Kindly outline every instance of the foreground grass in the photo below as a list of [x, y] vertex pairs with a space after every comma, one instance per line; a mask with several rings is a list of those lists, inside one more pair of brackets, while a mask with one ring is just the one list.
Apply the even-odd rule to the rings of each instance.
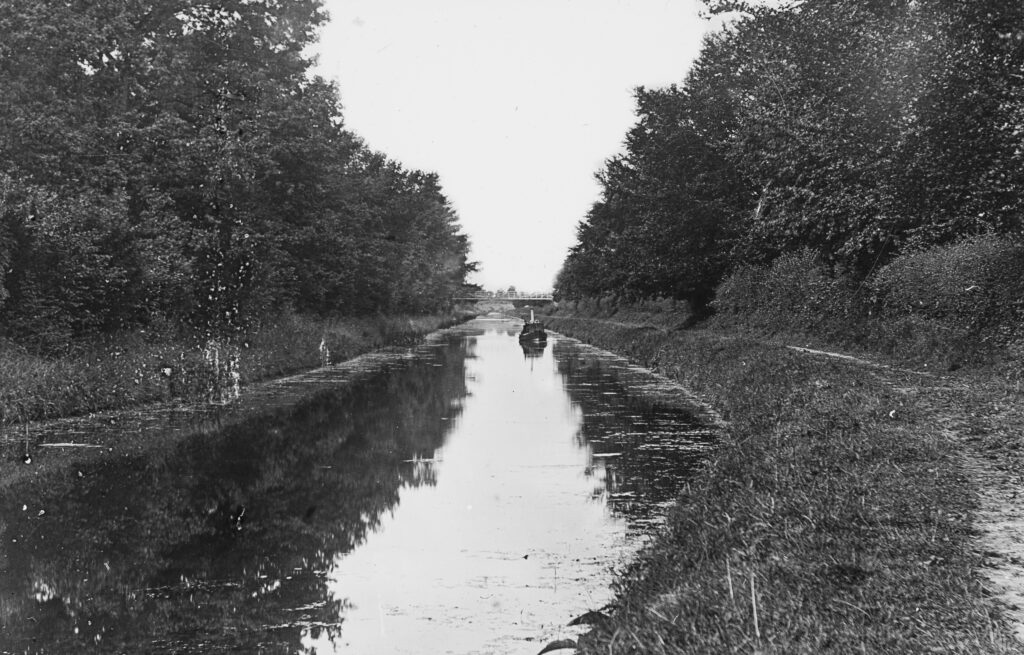
[[775, 652], [780, 653], [1020, 653], [978, 576], [982, 557], [971, 549], [976, 494], [962, 468], [962, 445], [948, 429], [950, 407], [927, 402], [936, 394], [949, 396], [948, 382], [935, 377], [807, 356], [779, 346], [708, 331], [637, 327], [590, 318], [555, 316], [544, 319], [552, 329], [623, 354], [679, 380], [719, 410], [730, 427], [705, 471], [689, 485], [671, 516], [667, 529], [620, 578], [612, 621], [583, 639], [585, 653]]
[[[65, 352], [48, 356], [31, 353], [13, 344], [0, 344], [0, 425], [43, 419], [78, 415], [102, 410], [126, 408], [167, 399], [202, 400], [210, 388], [209, 343], [190, 336], [145, 333], [141, 331], [103, 340], [70, 344]], [[287, 315], [271, 320], [217, 352], [221, 360], [236, 355], [238, 379], [242, 385], [320, 366], [327, 361], [338, 362], [384, 346], [407, 346], [432, 331], [466, 319], [466, 313], [422, 316], [384, 316], [338, 319], [324, 319]]]

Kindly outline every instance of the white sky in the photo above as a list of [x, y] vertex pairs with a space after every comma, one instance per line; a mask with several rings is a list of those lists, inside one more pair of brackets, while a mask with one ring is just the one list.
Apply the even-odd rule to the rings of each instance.
[[332, 21], [322, 30], [318, 73], [339, 83], [347, 126], [374, 147], [408, 167], [437, 172], [472, 244], [471, 256], [482, 264], [474, 280], [492, 290], [513, 285], [523, 290], [549, 290], [569, 247], [575, 242], [575, 228], [600, 193], [594, 176], [607, 158], [620, 151], [626, 132], [635, 121], [632, 89], [639, 85], [654, 87], [681, 81], [697, 53], [707, 24], [698, 18], [695, 0], [324, 0]]

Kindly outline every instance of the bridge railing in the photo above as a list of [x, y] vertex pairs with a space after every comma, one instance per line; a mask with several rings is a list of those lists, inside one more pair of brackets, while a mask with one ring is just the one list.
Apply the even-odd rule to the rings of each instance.
[[489, 293], [469, 294], [462, 294], [454, 296], [452, 300], [549, 300], [553, 300], [553, 296], [551, 292], [543, 293], [517, 293], [510, 294], [504, 293], [487, 294]]

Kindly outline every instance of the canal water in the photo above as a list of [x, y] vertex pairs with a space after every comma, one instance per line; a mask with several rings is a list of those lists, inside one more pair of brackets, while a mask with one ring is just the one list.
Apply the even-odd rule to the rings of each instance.
[[382, 357], [357, 377], [322, 371], [301, 400], [262, 403], [266, 409], [217, 430], [204, 429], [168, 448], [110, 460], [94, 457], [63, 471], [20, 481], [0, 497], [0, 652], [213, 653], [536, 653], [549, 641], [578, 635], [568, 621], [610, 602], [613, 577], [658, 526], [674, 496], [699, 464], [712, 436], [708, 421], [673, 385], [610, 354], [554, 334], [544, 347], [523, 347], [517, 341], [518, 321], [479, 318], [408, 352]]

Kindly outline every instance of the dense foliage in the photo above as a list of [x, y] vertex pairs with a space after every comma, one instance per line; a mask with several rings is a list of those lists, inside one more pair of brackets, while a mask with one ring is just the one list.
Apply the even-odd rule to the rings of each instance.
[[199, 0], [11, 0], [0, 4], [0, 233], [0, 331], [11, 337], [46, 334], [57, 338], [161, 323], [186, 324], [215, 335], [238, 330], [268, 313], [288, 309], [321, 315], [430, 310], [446, 302], [473, 266], [466, 261], [468, 245], [435, 175], [407, 170], [370, 149], [343, 127], [336, 87], [311, 74], [307, 50], [325, 16], [318, 0], [226, 0], [213, 5]]
[[1024, 349], [1024, 246], [1003, 236], [985, 234], [927, 248], [907, 250], [859, 282], [847, 276], [832, 276], [811, 250], [783, 254], [768, 264], [740, 264], [718, 287], [713, 305], [716, 315], [709, 324], [722, 328], [739, 328], [756, 332], [806, 336], [812, 342], [888, 355], [906, 364], [947, 368], [1002, 362], [1001, 370], [1019, 380]]
[[965, 3], [948, 0], [811, 0], [787, 3], [707, 2], [709, 12], [729, 16], [724, 28], [708, 36], [702, 54], [680, 87], [637, 90], [639, 120], [628, 135], [624, 154], [609, 161], [599, 176], [604, 193], [583, 222], [555, 286], [563, 298], [611, 295], [628, 299], [663, 296], [705, 305], [726, 273], [743, 264], [767, 264], [783, 254], [809, 251], [828, 273], [859, 280], [903, 251], [948, 243], [968, 235], [992, 232], [1019, 237], [1024, 210], [1024, 130], [1024, 4], [994, 0]]

